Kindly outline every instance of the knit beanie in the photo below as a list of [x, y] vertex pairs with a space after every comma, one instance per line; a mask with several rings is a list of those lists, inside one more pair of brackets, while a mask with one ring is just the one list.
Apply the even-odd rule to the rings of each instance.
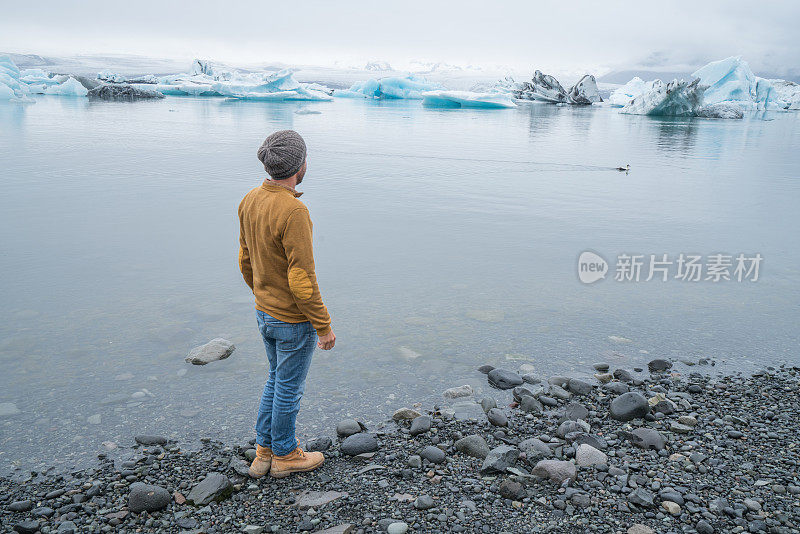
[[279, 180], [289, 178], [299, 171], [306, 159], [306, 145], [302, 137], [294, 130], [282, 130], [273, 133], [267, 137], [258, 150], [257, 154], [258, 158], [263, 164], [265, 169], [272, 179]]

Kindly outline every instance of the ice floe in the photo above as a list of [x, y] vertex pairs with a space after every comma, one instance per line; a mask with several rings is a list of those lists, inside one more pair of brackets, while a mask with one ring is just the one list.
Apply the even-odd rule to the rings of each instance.
[[706, 88], [696, 77], [693, 81], [679, 80], [674, 80], [668, 83], [657, 80], [650, 82], [650, 88], [632, 99], [622, 108], [621, 113], [630, 114], [658, 116], [699, 117], [727, 119], [743, 119], [743, 112], [741, 107], [726, 102], [704, 103], [704, 93]]
[[701, 84], [707, 87], [704, 94], [704, 100], [705, 104], [729, 103], [740, 107], [746, 110], [751, 109], [765, 110], [776, 109], [784, 109], [789, 106], [780, 99], [777, 92], [773, 90], [773, 85], [769, 80], [755, 76], [747, 63], [739, 56], [734, 56], [722, 60], [711, 62], [693, 73], [691, 77], [699, 79]]
[[773, 79], [768, 81], [770, 81], [775, 92], [777, 93], [778, 99], [782, 100], [786, 105], [786, 109], [795, 110], [800, 110], [800, 85], [794, 82], [780, 79]]
[[530, 82], [525, 82], [515, 91], [514, 96], [519, 99], [540, 101], [552, 103], [562, 103], [567, 102], [567, 93], [555, 77], [543, 74], [540, 70], [536, 70]]
[[653, 81], [647, 82], [638, 77], [635, 77], [624, 85], [615, 89], [609, 97], [609, 104], [614, 107], [623, 107], [628, 104], [631, 100], [647, 91], [652, 89]]
[[404, 76], [394, 76], [377, 79], [371, 79], [353, 84], [349, 90], [335, 90], [334, 96], [363, 98], [386, 99], [422, 99], [423, 92], [445, 89], [442, 85], [411, 74]]
[[482, 93], [467, 91], [458, 91], [436, 90], [422, 93], [423, 101], [423, 105], [430, 107], [469, 108], [493, 109], [512, 108], [517, 106], [511, 97], [507, 95], [499, 93]]

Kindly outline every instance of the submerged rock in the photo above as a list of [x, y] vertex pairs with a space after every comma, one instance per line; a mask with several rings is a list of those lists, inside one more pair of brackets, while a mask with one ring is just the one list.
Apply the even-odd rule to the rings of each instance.
[[185, 359], [186, 362], [196, 365], [205, 365], [208, 363], [228, 358], [235, 349], [234, 344], [229, 341], [222, 338], [216, 338], [203, 345], [193, 348]]
[[144, 99], [160, 99], [164, 98], [164, 94], [158, 91], [136, 87], [126, 84], [104, 84], [89, 90], [87, 97], [94, 99], [120, 101], [132, 101]]
[[488, 373], [488, 380], [489, 384], [499, 389], [507, 390], [519, 386], [523, 383], [522, 377], [516, 373], [505, 369], [495, 368]]

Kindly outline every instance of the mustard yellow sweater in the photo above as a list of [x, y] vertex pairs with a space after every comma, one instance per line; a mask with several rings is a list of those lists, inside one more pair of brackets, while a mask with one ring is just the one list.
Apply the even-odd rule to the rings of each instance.
[[323, 303], [316, 279], [312, 245], [312, 225], [308, 210], [298, 197], [302, 194], [266, 180], [262, 185], [248, 192], [239, 206], [240, 234], [239, 266], [245, 281], [254, 293], [256, 308], [282, 321], [290, 323], [310, 322], [320, 336], [329, 334], [331, 321], [328, 311]]

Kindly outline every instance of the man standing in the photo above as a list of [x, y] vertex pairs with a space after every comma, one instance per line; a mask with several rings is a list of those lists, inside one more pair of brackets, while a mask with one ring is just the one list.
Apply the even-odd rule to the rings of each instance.
[[240, 232], [239, 265], [245, 281], [254, 293], [258, 326], [264, 341], [269, 362], [269, 374], [262, 396], [256, 423], [257, 455], [249, 469], [250, 477], [259, 478], [268, 472], [275, 478], [285, 477], [292, 473], [312, 470], [323, 464], [324, 458], [321, 452], [304, 452], [298, 445], [295, 435], [295, 422], [315, 344], [323, 350], [333, 349], [336, 338], [331, 328], [330, 317], [321, 297], [315, 274], [312, 244], [312, 225], [307, 207], [297, 198], [302, 194], [294, 188], [303, 181], [306, 170], [306, 144], [296, 131], [284, 130], [270, 134], [256, 153], [270, 177], [246, 195], [239, 206]]

